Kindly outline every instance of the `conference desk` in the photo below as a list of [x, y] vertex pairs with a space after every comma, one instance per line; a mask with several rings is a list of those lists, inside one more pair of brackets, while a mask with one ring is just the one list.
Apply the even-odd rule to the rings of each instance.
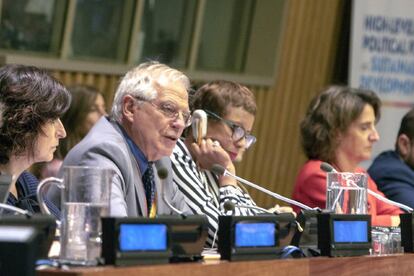
[[36, 272], [38, 276], [73, 276], [77, 275], [96, 276], [119, 276], [142, 275], [149, 276], [153, 275], [184, 276], [196, 275], [205, 276], [229, 275], [233, 276], [254, 275], [264, 276], [269, 275], [315, 275], [319, 276], [328, 275], [350, 275], [354, 276], [359, 275], [414, 275], [414, 254], [399, 254], [401, 255], [352, 257], [330, 258], [324, 257], [297, 259], [273, 260], [233, 262], [219, 261], [209, 261], [202, 263], [187, 263], [156, 265], [146, 265], [127, 267], [118, 267], [108, 266], [89, 268], [70, 268], [70, 270], [65, 271], [57, 269], [49, 269]]

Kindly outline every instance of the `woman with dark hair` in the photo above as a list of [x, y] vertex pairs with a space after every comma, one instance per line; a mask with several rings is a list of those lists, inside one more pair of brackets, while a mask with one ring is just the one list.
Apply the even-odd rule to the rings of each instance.
[[[325, 208], [326, 200], [326, 173], [319, 168], [322, 162], [330, 163], [338, 172], [367, 172], [358, 166], [360, 162], [370, 159], [373, 145], [380, 138], [375, 126], [380, 117], [380, 110], [381, 102], [377, 95], [372, 91], [341, 86], [331, 86], [311, 101], [304, 119], [301, 124], [301, 138], [304, 151], [309, 159], [301, 169], [297, 178], [293, 194], [294, 199], [312, 207]], [[399, 224], [400, 209], [382, 202], [368, 194], [368, 210], [372, 217], [372, 226], [393, 226]], [[374, 181], [369, 176], [368, 181], [368, 188], [382, 195]], [[294, 211], [300, 211], [296, 207]]]
[[75, 85], [67, 87], [72, 96], [72, 102], [69, 109], [62, 117], [62, 123], [68, 131], [68, 135], [62, 142], [57, 151], [57, 158], [63, 159], [66, 155], [88, 132], [99, 119], [106, 114], [105, 102], [101, 93], [94, 87], [87, 85]]
[[78, 84], [80, 85], [68, 86], [68, 91], [71, 93], [72, 99], [71, 105], [62, 117], [62, 122], [68, 133], [67, 137], [62, 140], [55, 154], [55, 158], [51, 162], [45, 163], [40, 163], [33, 166], [32, 171], [40, 180], [52, 176], [56, 177], [61, 166], [63, 160], [67, 153], [78, 143], [79, 143], [92, 127], [102, 116], [106, 115], [104, 98], [100, 92], [95, 88], [91, 86]]
[[[256, 103], [253, 93], [245, 86], [229, 81], [214, 81], [201, 86], [191, 98], [191, 111], [202, 109], [207, 115], [207, 133], [205, 138], [201, 140], [199, 145], [195, 139], [190, 128], [184, 140], [179, 140], [171, 156], [174, 175], [174, 181], [185, 196], [185, 200], [195, 214], [206, 214], [209, 225], [207, 246], [215, 246], [215, 238], [217, 233], [219, 216], [229, 213], [224, 207], [225, 202], [230, 201], [235, 204], [234, 215], [252, 215], [263, 212], [254, 208], [256, 204], [245, 190], [239, 186], [234, 178], [227, 176], [218, 177], [209, 171], [214, 164], [218, 164], [225, 168], [232, 173], [236, 174], [234, 162], [241, 161], [244, 153], [251, 145], [255, 143], [256, 139], [251, 133], [256, 113]], [[241, 205], [248, 206], [253, 206], [253, 208], [240, 207]]]
[[[12, 175], [12, 183], [10, 187], [7, 203], [14, 206], [34, 212], [40, 211], [36, 198], [37, 179], [26, 171], [33, 163], [53, 160], [53, 154], [58, 146], [60, 139], [66, 136], [65, 130], [59, 118], [69, 107], [71, 96], [64, 86], [44, 71], [35, 67], [19, 65], [7, 65], [0, 68], [0, 174]], [[47, 202], [53, 213], [57, 215], [59, 211]]]

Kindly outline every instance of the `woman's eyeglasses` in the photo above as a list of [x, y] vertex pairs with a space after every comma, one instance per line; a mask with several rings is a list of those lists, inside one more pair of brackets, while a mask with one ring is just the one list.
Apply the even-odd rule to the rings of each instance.
[[232, 131], [232, 137], [233, 141], [237, 142], [243, 139], [244, 138], [246, 142], [245, 148], [247, 149], [248, 148], [256, 142], [256, 137], [248, 133], [247, 132], [243, 127], [231, 121], [222, 118], [213, 112], [212, 112], [208, 110], [204, 110], [208, 116], [221, 121], [228, 125]]

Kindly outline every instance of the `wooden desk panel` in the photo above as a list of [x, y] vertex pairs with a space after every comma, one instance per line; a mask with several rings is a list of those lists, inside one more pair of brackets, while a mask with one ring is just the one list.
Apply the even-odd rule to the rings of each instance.
[[325, 275], [350, 275], [354, 276], [359, 275], [372, 275], [376, 276], [383, 275], [414, 275], [414, 254], [405, 254], [403, 255], [381, 256], [348, 257], [346, 258], [314, 258], [310, 260], [309, 269], [310, 275], [316, 275], [320, 276]]
[[298, 260], [278, 260], [266, 261], [230, 262], [220, 261], [205, 263], [184, 263], [178, 264], [156, 265], [151, 266], [145, 265], [129, 267], [115, 267], [109, 266], [105, 267], [85, 268], [72, 268], [68, 271], [50, 269], [42, 271], [38, 271], [37, 276], [72, 276], [77, 275], [98, 276], [119, 276], [142, 275], [149, 276], [153, 275], [166, 276], [193, 276], [191, 275], [208, 276], [227, 275], [232, 276], [255, 275], [265, 276], [269, 275], [305, 275], [309, 274], [308, 267], [308, 259], [302, 259]]
[[51, 269], [42, 271], [38, 271], [37, 276], [57, 276], [61, 275], [70, 276], [80, 275], [93, 276], [121, 276], [142, 275], [149, 276], [154, 275], [167, 276], [188, 276], [192, 275], [207, 276], [227, 275], [232, 276], [239, 276], [252, 275], [256, 276], [279, 275], [309, 275], [322, 276], [327, 275], [331, 276], [350, 275], [354, 276], [359, 275], [372, 275], [376, 276], [385, 275], [414, 275], [414, 254], [406, 254], [402, 255], [383, 256], [373, 257], [369, 256], [359, 257], [333, 258], [320, 257], [315, 258], [241, 262], [229, 262], [189, 263], [146, 266], [122, 267], [118, 267], [72, 268], [68, 271], [57, 270]]

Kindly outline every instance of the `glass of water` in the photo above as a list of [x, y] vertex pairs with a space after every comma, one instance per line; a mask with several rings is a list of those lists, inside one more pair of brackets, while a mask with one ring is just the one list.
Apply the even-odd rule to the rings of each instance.
[[[109, 215], [110, 194], [113, 171], [109, 169], [96, 167], [74, 166], [65, 166], [63, 169], [63, 179], [53, 178], [47, 178], [39, 184], [39, 203], [43, 205], [42, 195], [43, 188], [50, 184], [55, 183], [61, 190], [61, 208], [62, 212], [61, 216], [60, 235], [60, 262], [78, 265], [97, 265], [101, 254], [101, 217]], [[44, 205], [41, 209], [48, 209]]]
[[338, 214], [367, 214], [367, 175], [363, 173], [332, 172], [327, 174], [327, 180], [326, 209], [331, 212]]

